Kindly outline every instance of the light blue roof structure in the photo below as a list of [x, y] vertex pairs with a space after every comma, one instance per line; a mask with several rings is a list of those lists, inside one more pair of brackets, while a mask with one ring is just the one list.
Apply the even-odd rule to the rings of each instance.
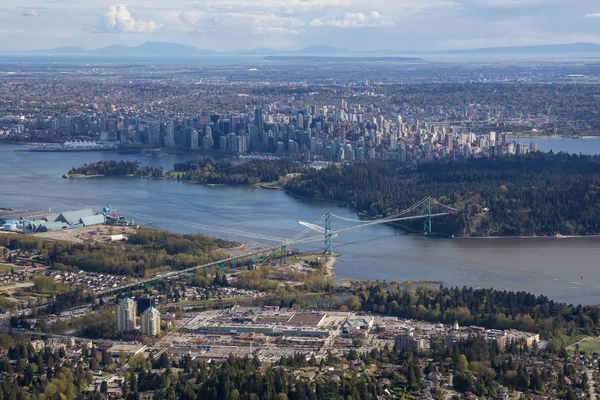
[[62, 222], [44, 222], [37, 227], [37, 230], [41, 232], [48, 231], [59, 230], [69, 228], [69, 224]]
[[106, 223], [105, 222], [105, 217], [103, 214], [88, 216], [81, 218], [81, 223], [82, 223], [84, 227], [89, 226], [97, 225]]
[[59, 214], [55, 221], [60, 221], [65, 222], [71, 225], [79, 223], [81, 219], [85, 217], [94, 216], [94, 212], [90, 209], [84, 209], [80, 210], [70, 211], [64, 212]]
[[59, 213], [52, 213], [45, 216], [44, 219], [50, 222], [53, 222], [57, 220], [60, 215]]

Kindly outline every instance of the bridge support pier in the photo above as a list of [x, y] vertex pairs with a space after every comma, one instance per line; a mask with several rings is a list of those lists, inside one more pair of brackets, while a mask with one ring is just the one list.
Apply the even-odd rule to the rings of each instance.
[[426, 216], [424, 220], [424, 233], [427, 234], [431, 234], [432, 230], [431, 211], [431, 199], [429, 196], [426, 201], [427, 212]]
[[283, 264], [287, 264], [287, 246], [283, 245], [280, 250], [280, 254], [281, 260]]
[[324, 247], [324, 253], [327, 254], [331, 254], [332, 252], [332, 234], [331, 221], [331, 217], [330, 213], [326, 213], [325, 224], [325, 231], [324, 236], [325, 240]]

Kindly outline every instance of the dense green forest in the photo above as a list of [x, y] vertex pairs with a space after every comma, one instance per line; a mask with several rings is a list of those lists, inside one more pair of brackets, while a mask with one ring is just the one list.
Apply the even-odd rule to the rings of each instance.
[[434, 231], [457, 236], [554, 235], [577, 235], [600, 234], [600, 157], [549, 153], [536, 153], [508, 158], [484, 158], [450, 162], [434, 162], [410, 168], [377, 161], [309, 170], [299, 179], [290, 180], [285, 187], [290, 193], [304, 197], [334, 200], [347, 202], [351, 207], [370, 217], [388, 216], [408, 207], [426, 196], [431, 196], [443, 204], [455, 207], [460, 211], [456, 214], [435, 219], [433, 225]]
[[289, 174], [302, 172], [307, 168], [292, 161], [286, 159], [265, 161], [259, 160], [241, 164], [235, 164], [227, 162], [214, 162], [206, 160], [201, 162], [191, 161], [184, 163], [175, 164], [174, 171], [171, 175], [183, 180], [209, 184], [250, 185], [260, 183], [266, 183], [275, 182]]
[[144, 277], [157, 270], [178, 270], [226, 258], [226, 253], [221, 249], [235, 247], [236, 243], [197, 234], [178, 234], [165, 231], [141, 228], [129, 237], [127, 243], [73, 243], [61, 241], [48, 241], [28, 235], [12, 235], [0, 234], [0, 245], [12, 250], [29, 251], [35, 251], [39, 252], [43, 260], [47, 261], [56, 268], [74, 271], [80, 270], [123, 275], [134, 277]]
[[139, 162], [125, 161], [102, 161], [96, 162], [77, 167], [74, 167], [69, 170], [68, 175], [79, 175], [92, 176], [96, 175], [111, 176], [123, 176], [136, 175], [160, 177], [163, 176], [163, 171], [161, 168], [147, 167], [142, 167]]
[[256, 160], [241, 164], [235, 164], [228, 162], [204, 160], [200, 161], [188, 161], [184, 163], [178, 163], [174, 165], [174, 170], [166, 172], [161, 169], [147, 166], [142, 167], [139, 162], [123, 161], [103, 161], [95, 162], [78, 167], [73, 167], [67, 175], [78, 175], [93, 176], [97, 175], [108, 176], [126, 176], [137, 175], [151, 177], [161, 177], [206, 184], [249, 185], [276, 182], [289, 174], [303, 172], [306, 168], [301, 164], [285, 159], [280, 160]]

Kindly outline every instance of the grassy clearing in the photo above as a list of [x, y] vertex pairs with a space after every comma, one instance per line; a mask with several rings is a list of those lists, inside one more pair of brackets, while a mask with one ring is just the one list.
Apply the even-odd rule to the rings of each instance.
[[13, 266], [14, 265], [0, 263], [0, 273], [9, 272], [12, 270], [16, 271], [15, 272], [21, 269], [21, 268]]
[[589, 353], [593, 353], [595, 352], [600, 353], [600, 338], [592, 338], [590, 339], [579, 343], [579, 349], [585, 351]]
[[581, 334], [577, 334], [572, 336], [566, 337], [564, 345], [569, 349], [573, 349], [572, 348], [574, 345], [575, 344], [586, 338], [586, 335]]

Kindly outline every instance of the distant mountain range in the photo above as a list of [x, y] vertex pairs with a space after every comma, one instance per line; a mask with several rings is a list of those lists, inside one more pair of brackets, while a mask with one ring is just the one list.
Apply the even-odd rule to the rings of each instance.
[[292, 62], [296, 61], [307, 62], [382, 62], [421, 62], [425, 60], [415, 57], [409, 57], [389, 56], [381, 57], [365, 55], [361, 56], [325, 56], [303, 55], [269, 55], [271, 56], [266, 56], [262, 59], [269, 61], [283, 61]]
[[573, 43], [571, 44], [558, 44], [548, 45], [526, 46], [500, 47], [483, 48], [463, 50], [453, 50], [440, 53], [465, 54], [547, 54], [570, 53], [589, 53], [600, 52], [600, 45], [591, 43]]
[[213, 50], [199, 49], [195, 47], [176, 43], [156, 42], [147, 42], [138, 46], [116, 45], [112, 45], [98, 49], [90, 50], [80, 47], [61, 47], [50, 49], [46, 51], [34, 51], [33, 53], [68, 54], [87, 54], [110, 55], [190, 55], [213, 54], [218, 54]]
[[499, 47], [440, 51], [386, 50], [353, 51], [349, 49], [326, 46], [312, 46], [298, 50], [276, 50], [268, 48], [259, 48], [248, 50], [239, 50], [231, 52], [218, 52], [214, 50], [196, 48], [192, 46], [174, 43], [158, 42], [147, 42], [138, 46], [112, 45], [98, 49], [90, 50], [80, 47], [60, 47], [47, 50], [29, 51], [24, 53], [31, 54], [77, 55], [89, 55], [136, 56], [175, 55], [184, 56], [207, 55], [262, 55], [266, 56], [281, 55], [323, 55], [327, 56], [342, 55], [377, 54], [397, 55], [406, 54], [467, 54], [493, 55], [545, 54], [576, 53], [600, 53], [600, 45], [591, 43], [581, 43], [529, 46]]
[[338, 54], [349, 53], [350, 49], [343, 49], [327, 46], [313, 46], [295, 51], [281, 51], [268, 48], [260, 48], [249, 50], [238, 50], [234, 52], [218, 52], [213, 50], [201, 49], [192, 46], [174, 43], [158, 42], [147, 42], [138, 46], [117, 45], [112, 45], [98, 49], [90, 50], [80, 47], [75, 47], [69, 46], [54, 48], [47, 50], [39, 50], [26, 53], [67, 54], [71, 55], [76, 54], [121, 55], [191, 55], [216, 54], [264, 55], [287, 54]]

